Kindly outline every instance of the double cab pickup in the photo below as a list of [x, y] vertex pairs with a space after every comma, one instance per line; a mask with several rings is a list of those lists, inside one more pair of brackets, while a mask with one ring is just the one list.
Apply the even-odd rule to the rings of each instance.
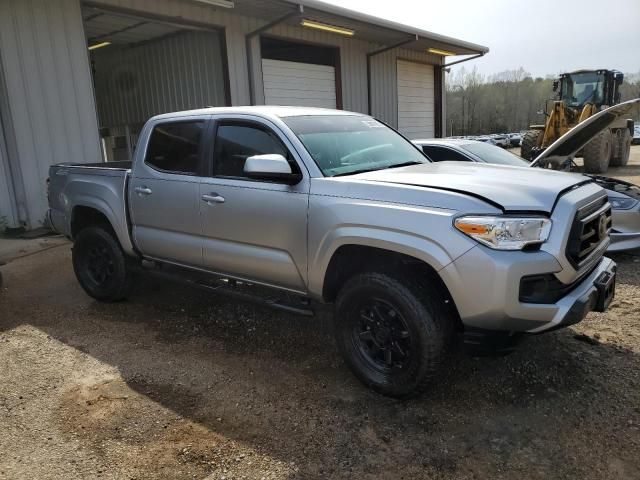
[[[254, 289], [272, 306], [310, 315], [317, 303], [334, 304], [336, 342], [346, 362], [360, 380], [384, 395], [405, 396], [424, 389], [435, 374], [454, 335], [462, 334], [471, 344], [487, 338], [549, 331], [581, 321], [590, 310], [605, 311], [614, 293], [616, 265], [603, 255], [610, 243], [611, 208], [604, 190], [586, 176], [536, 169], [483, 164], [433, 163], [412, 143], [390, 127], [364, 114], [312, 108], [264, 107], [211, 108], [160, 115], [150, 119], [141, 132], [133, 161], [95, 164], [61, 164], [50, 167], [48, 221], [55, 230], [73, 239], [73, 267], [81, 287], [99, 301], [118, 301], [127, 297], [135, 275], [141, 272], [157, 273], [205, 288], [235, 290], [241, 296]], [[549, 147], [548, 155], [572, 155], [590, 138], [583, 129]], [[618, 114], [605, 111], [591, 118], [586, 128], [601, 129]]]

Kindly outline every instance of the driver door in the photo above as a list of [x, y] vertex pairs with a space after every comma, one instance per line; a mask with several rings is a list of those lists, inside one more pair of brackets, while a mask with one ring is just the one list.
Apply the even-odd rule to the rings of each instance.
[[260, 154], [281, 154], [291, 162], [293, 172], [300, 171], [300, 164], [291, 153], [293, 149], [286, 138], [273, 127], [259, 119], [251, 120], [241, 119], [216, 120], [213, 132], [213, 150], [209, 172], [201, 181], [200, 188], [204, 267], [211, 271], [288, 289], [302, 293], [306, 292], [307, 276], [307, 217], [309, 186], [308, 173], [302, 168], [303, 180], [294, 186], [279, 183], [249, 179], [244, 173], [244, 163], [247, 157]]

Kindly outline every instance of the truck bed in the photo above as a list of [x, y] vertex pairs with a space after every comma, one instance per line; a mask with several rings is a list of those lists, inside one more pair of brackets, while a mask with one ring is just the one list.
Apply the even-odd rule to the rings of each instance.
[[63, 163], [51, 166], [49, 172], [49, 203], [50, 207], [48, 221], [54, 230], [69, 237], [73, 237], [73, 216], [78, 212], [73, 209], [78, 205], [84, 207], [92, 208], [105, 213], [125, 251], [133, 248], [129, 236], [128, 224], [127, 193], [128, 181], [132, 162], [110, 162], [108, 163], [86, 164]]

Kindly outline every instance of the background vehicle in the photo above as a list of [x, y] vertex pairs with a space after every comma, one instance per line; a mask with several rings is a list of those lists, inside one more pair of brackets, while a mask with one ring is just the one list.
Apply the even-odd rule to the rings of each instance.
[[[640, 187], [627, 182], [611, 178], [598, 176], [591, 176], [599, 185], [606, 189], [612, 208], [613, 227], [610, 234], [611, 244], [608, 251], [621, 251], [640, 248]], [[517, 166], [528, 166], [532, 163], [498, 147], [471, 140], [439, 139], [431, 139], [429, 140], [414, 140], [415, 144], [420, 146], [430, 159], [436, 162], [449, 160]]]
[[493, 139], [496, 145], [503, 148], [507, 148], [510, 147], [510, 140], [508, 135], [504, 134], [492, 134], [490, 137]]
[[[549, 112], [545, 112], [547, 119], [545, 125], [532, 125], [522, 138], [521, 156], [530, 161], [569, 130], [604, 108], [620, 103], [619, 87], [623, 80], [623, 74], [615, 70], [602, 70], [581, 70], [560, 75], [560, 79], [554, 82], [554, 91], [559, 91]], [[608, 129], [595, 136], [584, 148], [582, 152], [586, 173], [605, 173], [610, 165], [615, 166], [627, 165], [633, 131], [633, 120], [621, 118]]]
[[522, 139], [522, 135], [519, 133], [511, 133], [510, 135], [509, 133], [509, 138], [510, 146], [512, 147], [516, 147], [520, 146]]
[[[474, 345], [489, 337], [511, 341], [519, 332], [539, 333], [581, 321], [590, 310], [605, 311], [614, 295], [616, 263], [602, 256], [609, 244], [610, 208], [605, 191], [584, 176], [530, 169], [512, 169], [491, 165], [461, 166], [455, 162], [430, 163], [421, 150], [389, 127], [365, 115], [333, 110], [292, 107], [242, 107], [206, 109], [155, 116], [144, 125], [133, 163], [84, 165], [62, 164], [50, 168], [49, 217], [54, 229], [74, 239], [73, 266], [83, 290], [100, 301], [114, 301], [126, 298], [135, 272], [144, 271], [213, 291], [258, 300], [276, 308], [313, 315], [312, 302], [334, 303], [337, 346], [358, 379], [386, 395], [404, 396], [424, 388], [436, 372], [456, 330]], [[568, 134], [568, 142], [547, 149], [546, 155], [570, 154], [582, 146], [579, 136]], [[601, 112], [604, 127], [617, 116]]]
[[640, 125], [636, 125], [634, 131], [632, 142], [634, 145], [639, 144], [640, 144]]

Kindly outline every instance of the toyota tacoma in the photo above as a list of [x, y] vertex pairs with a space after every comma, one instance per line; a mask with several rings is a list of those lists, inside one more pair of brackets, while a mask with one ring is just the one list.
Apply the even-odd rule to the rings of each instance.
[[[589, 311], [605, 311], [614, 295], [616, 264], [603, 255], [610, 243], [611, 208], [604, 190], [588, 177], [560, 172], [483, 164], [463, 167], [455, 162], [432, 163], [414, 144], [381, 122], [362, 114], [313, 108], [264, 106], [212, 108], [154, 116], [142, 129], [133, 161], [95, 164], [61, 164], [50, 167], [48, 221], [55, 230], [73, 239], [72, 265], [82, 289], [99, 301], [117, 301], [126, 298], [135, 276], [141, 272], [248, 299], [260, 299], [273, 307], [311, 316], [319, 303], [334, 305], [336, 343], [346, 362], [360, 380], [382, 394], [402, 397], [424, 389], [436, 373], [455, 334], [462, 333], [469, 344], [526, 333], [543, 333], [581, 321]], [[577, 132], [580, 140], [548, 147], [546, 155], [569, 154], [589, 139]], [[601, 112], [595, 118], [616, 114]]]

